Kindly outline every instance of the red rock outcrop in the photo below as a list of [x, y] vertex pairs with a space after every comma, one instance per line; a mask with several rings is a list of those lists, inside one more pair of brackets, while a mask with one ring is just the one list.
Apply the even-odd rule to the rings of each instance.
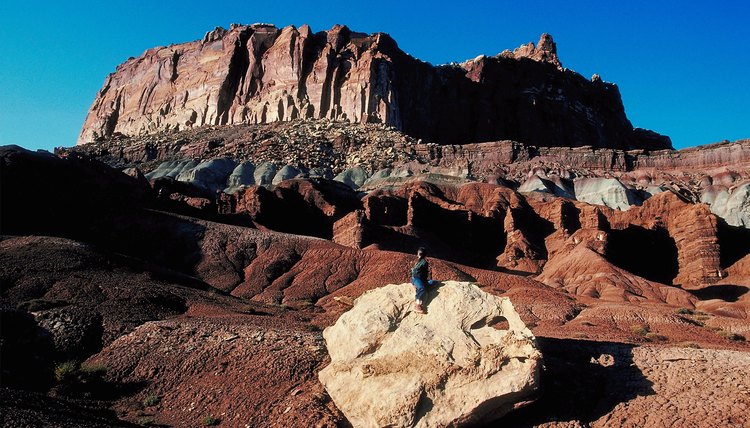
[[399, 49], [394, 40], [384, 33], [369, 35], [351, 31], [340, 24], [325, 32], [313, 33], [308, 26], [277, 28], [271, 25], [256, 24], [248, 26], [234, 25], [228, 30], [217, 28], [198, 41], [149, 49], [141, 57], [128, 59], [107, 77], [87, 116], [78, 141], [83, 143], [119, 134], [136, 135], [211, 125], [284, 121], [296, 119], [326, 118], [359, 123], [376, 122], [393, 126], [414, 137], [444, 144], [457, 144], [508, 139], [539, 146], [582, 146], [655, 149], [672, 148], [669, 138], [636, 131], [626, 117], [617, 86], [597, 79], [589, 81], [573, 71], [562, 69], [552, 37], [544, 33], [537, 46], [530, 44], [509, 53], [436, 67], [413, 58]]
[[333, 226], [333, 241], [341, 245], [354, 248], [363, 248], [369, 245], [369, 234], [368, 221], [363, 210], [356, 210], [335, 222]]
[[550, 35], [544, 32], [536, 46], [531, 42], [513, 50], [512, 52], [508, 50], [504, 51], [499, 55], [506, 57], [510, 57], [515, 59], [526, 58], [541, 62], [548, 62], [555, 65], [562, 70], [562, 66], [557, 55], [556, 45]]
[[[612, 229], [622, 230], [627, 229], [628, 225], [637, 225], [649, 230], [663, 229], [669, 234], [677, 254], [678, 273], [673, 282], [687, 289], [702, 288], [717, 282], [723, 276], [720, 260], [720, 249], [717, 234], [717, 219], [705, 204], [691, 204], [682, 200], [676, 195], [666, 191], [649, 199], [640, 207], [625, 212], [606, 210], [607, 215]], [[634, 245], [632, 251], [638, 251]]]
[[259, 186], [250, 186], [239, 191], [230, 197], [231, 201], [230, 206], [236, 206], [234, 213], [248, 215], [257, 224], [278, 231], [328, 238], [333, 236], [332, 228], [335, 222], [361, 205], [355, 194], [349, 187], [337, 182], [324, 180], [285, 180], [272, 190]]

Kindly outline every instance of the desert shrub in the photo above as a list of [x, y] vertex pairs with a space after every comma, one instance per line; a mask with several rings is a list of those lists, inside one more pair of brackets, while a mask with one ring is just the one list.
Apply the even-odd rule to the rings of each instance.
[[245, 314], [253, 315], [257, 313], [257, 310], [253, 307], [249, 305], [243, 305], [243, 306], [239, 308], [238, 312]]
[[630, 327], [630, 330], [632, 334], [645, 337], [648, 334], [650, 330], [649, 330], [648, 326], [643, 325], [639, 324], [635, 324]]
[[114, 392], [112, 387], [106, 382], [105, 377], [107, 370], [106, 366], [102, 364], [82, 364], [75, 360], [71, 360], [57, 364], [55, 368], [54, 374], [58, 384], [54, 387], [56, 394], [73, 397], [103, 399], [109, 396]]
[[55, 378], [59, 383], [69, 382], [76, 378], [78, 374], [80, 369], [80, 365], [78, 361], [70, 360], [57, 364], [54, 371]]
[[659, 334], [651, 332], [647, 332], [644, 337], [648, 340], [651, 341], [667, 341], [668, 339], [666, 336]]
[[702, 322], [688, 317], [680, 316], [679, 318], [683, 321], [689, 324], [691, 324], [699, 327], [703, 327], [706, 325]]
[[107, 366], [101, 363], [90, 363], [92, 364], [84, 363], [80, 364], [80, 370], [83, 374], [88, 375], [97, 376], [104, 376], [107, 371]]
[[161, 400], [159, 396], [155, 394], [149, 394], [143, 399], [142, 403], [144, 407], [150, 407], [155, 406], [159, 404]]
[[311, 299], [301, 299], [296, 302], [296, 306], [300, 307], [301, 308], [305, 308], [310, 307], [315, 305]]
[[323, 330], [323, 328], [317, 325], [312, 324], [308, 324], [304, 326], [304, 330], [310, 332], [319, 332]]
[[680, 346], [684, 348], [700, 349], [701, 347], [697, 343], [687, 341], [689, 342], [682, 342], [678, 344]]
[[202, 422], [203, 426], [213, 426], [218, 424], [219, 423], [219, 419], [210, 414], [203, 417]]
[[702, 311], [694, 311], [693, 316], [694, 319], [698, 321], [703, 321], [707, 320], [711, 318], [711, 315], [706, 313]]
[[137, 424], [143, 426], [148, 426], [153, 425], [155, 420], [152, 416], [140, 416], [136, 421]]
[[692, 309], [686, 308], [680, 308], [676, 310], [675, 313], [679, 315], [692, 315], [695, 313]]
[[723, 337], [729, 340], [738, 341], [745, 341], [746, 339], [744, 335], [723, 330], [719, 330], [717, 333], [722, 337]]

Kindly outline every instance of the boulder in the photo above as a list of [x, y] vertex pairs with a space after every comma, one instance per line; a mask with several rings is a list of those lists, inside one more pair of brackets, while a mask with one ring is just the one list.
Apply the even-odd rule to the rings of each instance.
[[649, 185], [650, 186], [646, 186], [642, 193], [643, 193], [644, 199], [648, 199], [652, 196], [669, 191], [669, 189], [663, 186], [659, 186]]
[[504, 415], [538, 389], [541, 358], [533, 335], [521, 320], [509, 299], [488, 294], [475, 285], [467, 282], [445, 281], [430, 290], [426, 299], [427, 315], [412, 312], [414, 290], [411, 284], [393, 284], [367, 292], [356, 300], [353, 307], [323, 333], [332, 362], [319, 373], [319, 378], [337, 406], [355, 427], [396, 426], [401, 427], [466, 426], [493, 420]]

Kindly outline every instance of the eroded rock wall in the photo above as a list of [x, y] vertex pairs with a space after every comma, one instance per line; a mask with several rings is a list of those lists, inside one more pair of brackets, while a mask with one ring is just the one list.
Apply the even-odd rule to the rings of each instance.
[[257, 123], [322, 118], [358, 123], [370, 122], [388, 124], [414, 137], [442, 144], [458, 144], [509, 139], [539, 146], [582, 146], [654, 149], [671, 148], [670, 138], [635, 130], [626, 117], [617, 86], [597, 78], [590, 80], [561, 66], [553, 39], [545, 33], [536, 46], [532, 43], [493, 57], [481, 56], [463, 63], [435, 66], [412, 57], [400, 50], [395, 41], [384, 33], [362, 34], [338, 25], [327, 31], [314, 33], [308, 26], [278, 28], [264, 23], [247, 26], [234, 25], [228, 30], [217, 28], [198, 41], [148, 49], [141, 57], [128, 59], [107, 77], [89, 112], [78, 140], [79, 144], [118, 134], [141, 135], [161, 131], [214, 125]]

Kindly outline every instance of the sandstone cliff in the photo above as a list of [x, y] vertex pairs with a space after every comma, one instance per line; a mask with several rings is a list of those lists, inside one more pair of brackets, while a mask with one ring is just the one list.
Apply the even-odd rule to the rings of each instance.
[[234, 25], [228, 30], [218, 28], [206, 34], [203, 40], [149, 49], [141, 57], [128, 59], [107, 77], [88, 114], [78, 140], [79, 144], [118, 134], [141, 135], [160, 131], [215, 125], [270, 122], [318, 118], [364, 123], [381, 123], [393, 126], [411, 136], [442, 144], [458, 144], [509, 139], [539, 146], [585, 146], [630, 149], [634, 148], [655, 149], [671, 148], [670, 138], [632, 127], [625, 115], [618, 88], [595, 77], [589, 80], [561, 66], [552, 37], [544, 33], [536, 46], [532, 43], [493, 57], [481, 56], [460, 64], [434, 66], [414, 58], [400, 50], [394, 40], [384, 33], [370, 35], [353, 32], [344, 26], [335, 26], [329, 31], [313, 33], [309, 26], [277, 28], [271, 25], [257, 24], [248, 26]]

